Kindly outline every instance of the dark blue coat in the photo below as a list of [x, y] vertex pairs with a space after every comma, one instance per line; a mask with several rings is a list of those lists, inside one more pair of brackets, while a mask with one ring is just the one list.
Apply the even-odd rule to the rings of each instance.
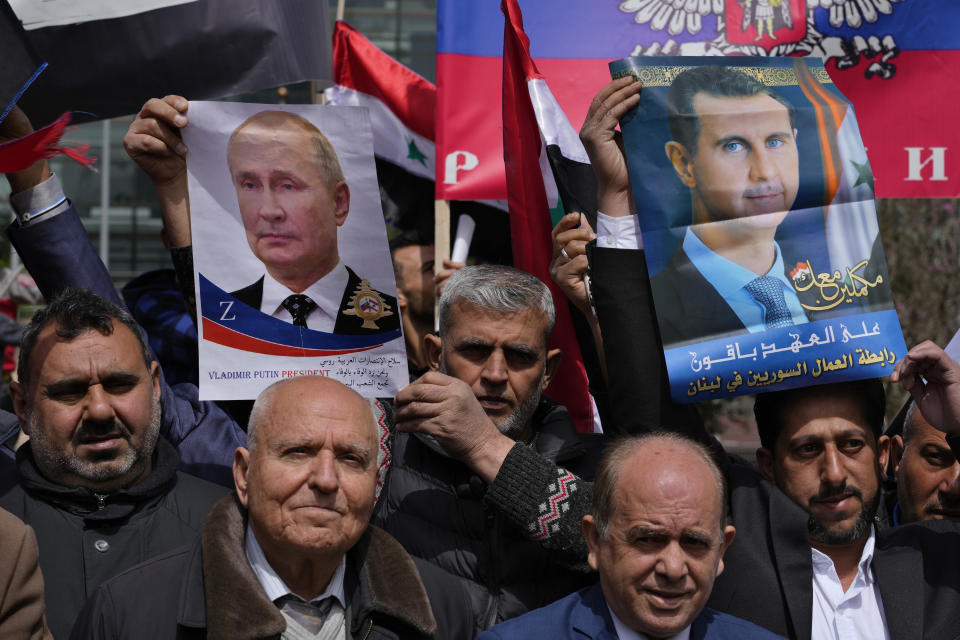
[[[617, 640], [617, 635], [599, 583], [571, 594], [549, 605], [500, 624], [482, 633], [476, 640], [525, 640], [531, 638], [548, 638], [552, 640]], [[691, 627], [690, 640], [775, 640], [783, 638], [744, 620], [706, 608], [694, 620]]]

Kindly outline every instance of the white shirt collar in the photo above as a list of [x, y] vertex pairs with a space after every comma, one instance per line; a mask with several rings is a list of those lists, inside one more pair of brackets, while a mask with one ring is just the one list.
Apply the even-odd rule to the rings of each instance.
[[[875, 527], [871, 525], [869, 534], [864, 546], [858, 566], [858, 573], [851, 587], [860, 585], [867, 586], [872, 585], [874, 581], [871, 565], [875, 547]], [[814, 573], [822, 575], [831, 571], [836, 574], [835, 568], [831, 558], [817, 549], [811, 547]]]
[[[647, 636], [628, 627], [621, 621], [607, 603], [607, 607], [614, 625], [617, 636], [619, 640], [648, 640]], [[689, 640], [691, 627], [687, 626], [685, 629], [681, 630], [678, 634], [672, 636], [667, 640]]]
[[[332, 332], [344, 293], [349, 281], [349, 274], [341, 259], [333, 269], [302, 292], [316, 303], [318, 308], [308, 316], [307, 323], [309, 329]], [[292, 316], [279, 305], [294, 292], [275, 280], [269, 273], [265, 273], [263, 284], [263, 291], [260, 310], [266, 314], [292, 322]]]
[[[268, 598], [272, 601], [287, 595], [292, 595], [302, 600], [301, 596], [292, 592], [283, 580], [278, 575], [267, 560], [248, 522], [246, 530], [245, 549], [247, 560]], [[344, 583], [346, 556], [344, 555], [330, 580], [325, 591], [309, 602], [316, 604], [328, 597], [335, 597], [342, 607], [346, 608], [344, 589]]]

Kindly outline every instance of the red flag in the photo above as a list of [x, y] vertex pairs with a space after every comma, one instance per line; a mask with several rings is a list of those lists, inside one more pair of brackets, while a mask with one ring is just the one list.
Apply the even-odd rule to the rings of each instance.
[[546, 162], [546, 153], [528, 88], [528, 81], [541, 78], [529, 52], [529, 40], [524, 32], [521, 13], [516, 0], [503, 0], [501, 7], [506, 19], [503, 52], [503, 139], [513, 252], [515, 266], [538, 277], [550, 287], [556, 308], [556, 323], [551, 339], [550, 348], [561, 348], [564, 358], [546, 394], [561, 401], [567, 408], [580, 432], [594, 431], [594, 417], [590, 399], [586, 372], [574, 331], [566, 298], [550, 277], [549, 268], [552, 256], [551, 220], [541, 167], [541, 159]]
[[81, 164], [92, 167], [98, 158], [85, 155], [90, 145], [82, 144], [68, 147], [58, 144], [70, 121], [70, 112], [65, 112], [54, 122], [24, 137], [0, 144], [0, 173], [13, 173], [26, 169], [38, 160], [50, 158], [60, 152]]

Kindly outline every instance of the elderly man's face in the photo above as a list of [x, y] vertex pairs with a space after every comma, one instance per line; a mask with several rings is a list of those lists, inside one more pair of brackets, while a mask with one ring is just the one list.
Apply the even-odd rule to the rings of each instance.
[[696, 155], [681, 164], [680, 177], [693, 192], [694, 206], [694, 223], [737, 220], [739, 224], [750, 226], [777, 227], [793, 204], [799, 188], [799, 165], [795, 131], [791, 125], [788, 110], [773, 98], [763, 94], [747, 97], [722, 97], [698, 92], [692, 101], [701, 124]]
[[515, 438], [521, 433], [534, 413], [546, 382], [547, 354], [546, 335], [547, 319], [542, 312], [530, 309], [514, 313], [503, 313], [486, 310], [459, 299], [451, 306], [451, 323], [442, 337], [441, 371], [468, 383], [484, 410], [502, 432]]
[[[673, 443], [652, 443], [624, 463], [615, 491], [614, 506], [606, 537], [600, 536], [588, 516], [584, 530], [589, 549], [588, 563], [599, 572], [601, 586], [607, 603], [620, 620], [630, 628], [654, 638], [670, 637], [687, 627], [703, 608], [712, 590], [715, 578], [722, 570], [722, 555], [734, 537], [734, 528], [721, 526], [721, 495], [716, 480], [702, 459], [685, 448]], [[654, 458], [654, 447], [659, 456]]]
[[319, 164], [315, 142], [311, 134], [293, 125], [270, 127], [254, 123], [243, 128], [232, 140], [228, 152], [228, 161], [248, 242], [252, 251], [272, 272], [325, 270], [338, 262], [337, 228], [345, 222], [349, 205], [349, 193], [344, 181], [331, 186]]
[[256, 445], [253, 451], [238, 450], [234, 474], [241, 503], [248, 509], [250, 525], [271, 564], [276, 558], [335, 557], [353, 547], [368, 526], [374, 503], [376, 476], [376, 438], [371, 412], [366, 402], [347, 388], [330, 380], [303, 378], [278, 388], [271, 404], [269, 414], [256, 429]]
[[905, 522], [947, 518], [960, 520], [960, 465], [946, 442], [946, 435], [929, 424], [919, 410], [914, 410], [909, 428], [910, 438], [895, 469], [901, 521]]
[[41, 330], [31, 354], [29, 387], [13, 386], [16, 412], [30, 436], [34, 459], [45, 476], [52, 481], [67, 486], [81, 486], [104, 492], [131, 485], [149, 475], [151, 458], [159, 432], [161, 415], [160, 404], [159, 370], [155, 361], [149, 368], [144, 361], [140, 344], [130, 329], [115, 320], [110, 336], [91, 329], [70, 340], [57, 336], [54, 324], [50, 324]]
[[810, 513], [811, 539], [824, 544], [847, 544], [867, 535], [879, 501], [881, 469], [885, 467], [889, 450], [889, 440], [884, 437], [878, 443], [869, 426], [859, 403], [852, 397], [837, 394], [819, 397], [815, 401], [797, 402], [786, 412], [785, 425], [777, 439], [772, 457], [763, 450], [758, 451], [758, 461], [767, 476], [795, 502]]

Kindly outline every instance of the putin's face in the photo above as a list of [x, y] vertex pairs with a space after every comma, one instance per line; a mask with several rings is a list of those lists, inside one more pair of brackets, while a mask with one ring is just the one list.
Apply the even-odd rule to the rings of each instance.
[[337, 244], [337, 228], [345, 222], [349, 205], [349, 192], [344, 181], [332, 183], [322, 168], [314, 133], [290, 123], [275, 124], [255, 122], [242, 126], [232, 137], [228, 151], [228, 162], [248, 243], [252, 251], [277, 280], [299, 280], [322, 277], [339, 262]]
[[720, 97], [701, 92], [694, 96], [693, 103], [700, 125], [696, 153], [692, 155], [683, 145], [674, 141], [667, 143], [667, 153], [681, 180], [691, 189], [694, 224], [732, 220], [749, 227], [777, 227], [795, 201], [799, 185], [798, 155], [795, 130], [792, 126], [787, 108], [770, 96], [759, 94], [747, 97]]

